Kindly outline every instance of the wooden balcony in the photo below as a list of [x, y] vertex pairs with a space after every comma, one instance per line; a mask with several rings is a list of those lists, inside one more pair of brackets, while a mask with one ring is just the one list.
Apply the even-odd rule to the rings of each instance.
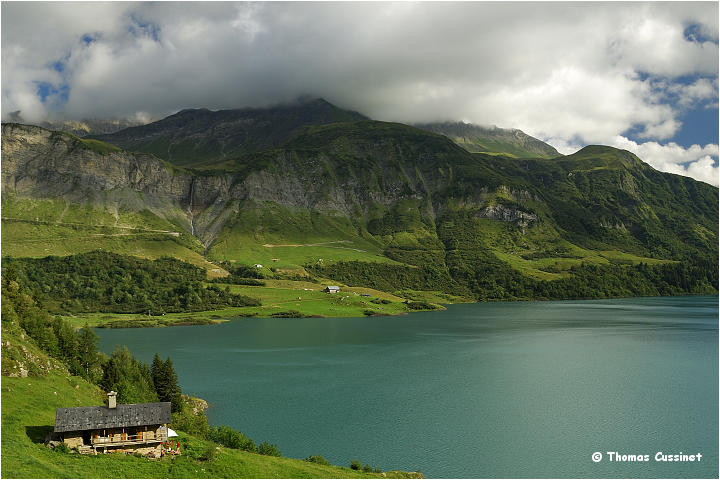
[[142, 432], [134, 435], [126, 434], [120, 434], [104, 437], [100, 436], [91, 438], [91, 443], [93, 447], [112, 446], [120, 446], [140, 444], [159, 443], [167, 441], [168, 438], [167, 433], [163, 433], [156, 435], [152, 432]]

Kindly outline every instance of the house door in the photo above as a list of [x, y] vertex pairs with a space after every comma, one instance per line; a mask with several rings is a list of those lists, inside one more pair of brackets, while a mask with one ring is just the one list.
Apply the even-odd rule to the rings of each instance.
[[91, 432], [89, 431], [84, 431], [82, 435], [83, 443], [85, 445], [91, 445]]

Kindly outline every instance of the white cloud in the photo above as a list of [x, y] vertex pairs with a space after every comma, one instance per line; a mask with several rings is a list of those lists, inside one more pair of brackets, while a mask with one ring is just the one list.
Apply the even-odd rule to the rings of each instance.
[[717, 144], [708, 144], [704, 146], [696, 145], [685, 148], [673, 142], [664, 145], [654, 142], [637, 143], [622, 136], [616, 136], [605, 144], [633, 152], [640, 158], [657, 170], [689, 176], [713, 185], [718, 186], [719, 182], [719, 170], [717, 161], [719, 149]]
[[[709, 2], [605, 3], [475, 2], [447, 3], [220, 3], [168, 2], [140, 3], [109, 2], [60, 3], [6, 2], [2, 4], [2, 118], [19, 109], [27, 120], [39, 121], [61, 98], [51, 95], [44, 104], [37, 96], [38, 82], [69, 86], [69, 97], [61, 113], [72, 118], [148, 115], [163, 116], [187, 107], [228, 108], [256, 106], [290, 100], [304, 94], [319, 96], [377, 119], [410, 122], [463, 119], [477, 123], [519, 128], [532, 135], [566, 144], [604, 143], [632, 129], [649, 142], [671, 140], [682, 126], [679, 119], [684, 109], [717, 104], [718, 45], [718, 3]], [[684, 38], [684, 30], [692, 25], [709, 42]], [[706, 161], [681, 173], [706, 177]], [[62, 58], [65, 71], [57, 72], [51, 65]], [[88, 33], [95, 39], [88, 44], [81, 39]], [[687, 78], [697, 79], [687, 86]]]

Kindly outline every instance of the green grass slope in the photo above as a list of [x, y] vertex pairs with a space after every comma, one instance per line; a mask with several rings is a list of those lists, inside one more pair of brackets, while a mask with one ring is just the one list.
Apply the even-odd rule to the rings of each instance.
[[101, 250], [151, 259], [156, 259], [162, 256], [172, 256], [206, 269], [211, 277], [224, 275], [224, 271], [204, 258], [204, 249], [199, 240], [185, 231], [183, 225], [173, 224], [148, 210], [136, 211], [110, 210], [102, 205], [91, 203], [75, 203], [60, 199], [19, 198], [12, 195], [4, 195], [2, 202], [2, 256], [25, 257], [64, 256], [97, 250]]

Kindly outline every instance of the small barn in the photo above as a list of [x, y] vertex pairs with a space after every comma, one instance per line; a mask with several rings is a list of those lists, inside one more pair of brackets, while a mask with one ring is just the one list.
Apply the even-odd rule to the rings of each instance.
[[336, 293], [340, 291], [340, 288], [337, 286], [327, 286], [323, 291], [327, 293]]
[[171, 402], [163, 402], [136, 404], [116, 404], [116, 392], [108, 392], [108, 406], [57, 408], [54, 431], [70, 449], [76, 448], [81, 453], [106, 453], [116, 451], [137, 452], [142, 454], [160, 456], [163, 442], [168, 440], [168, 424], [171, 420]]

